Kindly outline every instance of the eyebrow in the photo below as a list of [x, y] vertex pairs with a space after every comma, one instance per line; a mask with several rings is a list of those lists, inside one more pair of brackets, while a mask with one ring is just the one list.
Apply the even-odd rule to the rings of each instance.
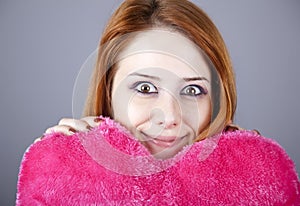
[[206, 78], [204, 77], [191, 77], [189, 78], [184, 78], [183, 77], [184, 81], [188, 82], [189, 81], [202, 81], [204, 80], [208, 82], [210, 81]]
[[144, 74], [134, 72], [134, 73], [129, 74], [129, 76], [139, 76], [152, 79], [159, 80], [160, 80], [160, 78], [155, 76]]
[[[141, 74], [141, 73], [134, 72], [134, 73], [129, 74], [129, 76], [139, 76], [152, 79], [159, 80], [161, 79], [159, 77], [145, 74]], [[187, 82], [190, 81], [202, 81], [204, 80], [208, 82], [210, 81], [206, 78], [204, 77], [186, 77], [188, 78], [183, 78], [183, 80]]]

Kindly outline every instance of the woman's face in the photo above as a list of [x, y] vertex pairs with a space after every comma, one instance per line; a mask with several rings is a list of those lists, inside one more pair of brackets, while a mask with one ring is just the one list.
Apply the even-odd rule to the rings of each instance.
[[203, 56], [193, 43], [182, 35], [177, 33], [159, 30], [149, 30], [141, 33], [135, 37], [133, 41], [124, 51], [118, 65], [117, 71], [115, 75], [112, 90], [112, 103], [114, 119], [129, 129], [134, 136], [157, 158], [162, 159], [166, 159], [172, 157], [176, 154], [186, 145], [192, 143], [195, 138], [209, 123], [211, 119], [212, 102], [210, 97], [211, 91], [211, 76], [208, 64]]

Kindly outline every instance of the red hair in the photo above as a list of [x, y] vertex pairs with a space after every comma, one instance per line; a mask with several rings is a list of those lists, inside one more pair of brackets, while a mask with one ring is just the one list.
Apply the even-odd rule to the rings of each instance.
[[196, 140], [201, 140], [207, 136], [222, 130], [226, 124], [233, 120], [236, 107], [236, 92], [235, 79], [230, 58], [224, 42], [218, 30], [207, 14], [194, 4], [187, 0], [125, 0], [119, 7], [111, 17], [102, 36], [99, 47], [97, 63], [94, 71], [86, 104], [84, 115], [89, 116], [91, 115], [96, 116], [100, 115], [113, 117], [111, 102], [111, 92], [113, 80], [117, 68], [116, 64], [119, 52], [128, 45], [130, 38], [129, 34], [147, 30], [153, 28], [167, 28], [182, 33], [202, 49], [213, 65], [212, 73], [216, 74], [214, 79], [213, 90], [214, 114], [210, 124], [200, 135]]

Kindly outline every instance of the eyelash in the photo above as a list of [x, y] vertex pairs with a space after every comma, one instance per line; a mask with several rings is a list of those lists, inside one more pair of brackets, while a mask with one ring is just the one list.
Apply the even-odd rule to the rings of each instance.
[[[194, 97], [198, 96], [205, 95], [207, 94], [207, 90], [206, 90], [202, 87], [198, 85], [196, 85], [192, 84], [194, 85], [189, 85], [183, 88], [180, 93], [182, 95], [190, 96]], [[196, 90], [196, 93], [194, 94], [187, 94], [182, 91], [187, 91], [185, 90], [190, 89], [192, 88]]]
[[[135, 83], [130, 87], [130, 89], [134, 89], [137, 92], [143, 95], [150, 95], [157, 94], [158, 92], [158, 90], [156, 86], [150, 82], [144, 81], [139, 81]], [[193, 84], [191, 85], [186, 86], [180, 91], [180, 95], [188, 96], [193, 97], [195, 97], [205, 95], [208, 93], [204, 88], [198, 85]], [[190, 88], [195, 89], [196, 93], [194, 94], [187, 94], [186, 91], [188, 89], [192, 89]], [[143, 86], [144, 85], [149, 87], [149, 92], [143, 92], [141, 86]]]
[[[153, 86], [155, 85], [150, 82], [144, 81], [140, 81], [135, 83], [134, 83], [131, 88], [132, 89], [133, 89], [137, 92], [141, 94], [146, 95], [157, 94], [158, 92], [158, 91], [157, 87]], [[140, 87], [144, 85], [147, 86], [151, 87], [150, 88], [150, 90], [150, 92], [143, 92]], [[153, 91], [151, 91], [151, 90], [155, 90]]]

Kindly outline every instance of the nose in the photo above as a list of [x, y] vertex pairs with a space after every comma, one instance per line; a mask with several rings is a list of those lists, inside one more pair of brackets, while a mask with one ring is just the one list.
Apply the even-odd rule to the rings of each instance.
[[152, 121], [157, 125], [161, 126], [165, 129], [170, 129], [174, 128], [178, 126], [181, 120], [181, 112], [180, 105], [178, 100], [175, 96], [170, 93], [165, 91], [157, 100], [153, 110], [152, 111]]

